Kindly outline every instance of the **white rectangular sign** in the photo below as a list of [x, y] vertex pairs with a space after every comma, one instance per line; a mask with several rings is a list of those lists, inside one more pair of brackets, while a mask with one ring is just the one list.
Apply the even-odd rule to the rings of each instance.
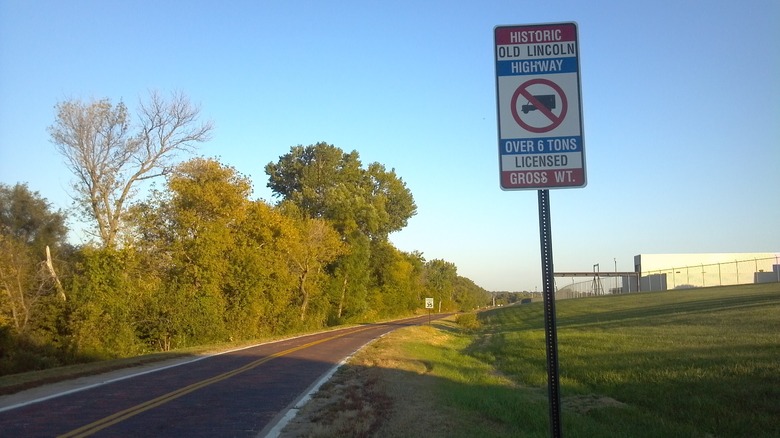
[[425, 298], [425, 308], [428, 309], [433, 309], [434, 307], [434, 298]]
[[521, 190], [584, 187], [586, 183], [579, 70], [578, 32], [576, 22], [549, 24], [498, 26], [494, 29], [500, 176], [501, 188], [505, 190]]

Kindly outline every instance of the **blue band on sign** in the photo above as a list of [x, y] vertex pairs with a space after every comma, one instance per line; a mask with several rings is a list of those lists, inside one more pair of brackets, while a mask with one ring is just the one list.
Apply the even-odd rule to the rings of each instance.
[[548, 154], [553, 153], [582, 152], [583, 148], [581, 136], [568, 136], [564, 137], [552, 137], [536, 138], [514, 139], [502, 139], [500, 143], [500, 155]]
[[577, 58], [570, 57], [564, 58], [553, 58], [529, 60], [521, 60], [497, 61], [497, 76], [503, 76], [532, 75], [536, 75], [558, 73], [570, 73], [577, 72]]

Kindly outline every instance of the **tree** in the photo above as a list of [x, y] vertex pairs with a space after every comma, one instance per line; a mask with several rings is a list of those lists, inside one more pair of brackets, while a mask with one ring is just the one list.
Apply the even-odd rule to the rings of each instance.
[[409, 218], [416, 214], [416, 206], [412, 195], [401, 178], [378, 163], [372, 163], [365, 169], [356, 150], [348, 153], [326, 142], [307, 146], [295, 146], [275, 163], [268, 163], [265, 169], [269, 177], [268, 187], [281, 199], [280, 205], [292, 205], [306, 218], [327, 220], [339, 233], [347, 248], [341, 257], [330, 264], [330, 297], [334, 307], [331, 317], [332, 321], [357, 317], [367, 310], [370, 275], [371, 269], [368, 262], [371, 257], [372, 242], [386, 242], [389, 234], [405, 227]]
[[36, 265], [27, 248], [21, 243], [4, 235], [0, 234], [0, 287], [3, 291], [0, 301], [0, 325], [11, 325], [17, 333], [23, 332], [27, 326], [31, 316], [33, 306], [41, 294], [41, 283], [38, 279]]
[[393, 170], [388, 172], [383, 165], [374, 162], [364, 169], [356, 151], [346, 153], [334, 146], [326, 143], [318, 143], [310, 146], [295, 146], [276, 163], [268, 163], [265, 169], [269, 177], [268, 187], [273, 190], [274, 195], [293, 203], [311, 218], [321, 218], [331, 221], [343, 237], [357, 230], [372, 239], [386, 239], [389, 233], [402, 229], [417, 211], [411, 192]]
[[338, 324], [344, 321], [362, 316], [368, 307], [367, 296], [370, 280], [370, 260], [371, 250], [369, 237], [355, 231], [344, 239], [346, 253], [331, 265], [332, 270], [331, 275], [330, 288], [332, 311], [330, 322], [334, 324]]
[[233, 257], [240, 240], [250, 203], [251, 183], [247, 178], [214, 160], [197, 158], [180, 164], [169, 174], [166, 192], [154, 192], [150, 202], [137, 205], [132, 211], [139, 239], [135, 244], [154, 259], [165, 262], [157, 268], [164, 280], [158, 296], [151, 300], [144, 317], [143, 336], [163, 346], [174, 346], [221, 339], [226, 334], [224, 316], [231, 299], [227, 290], [236, 261]]
[[298, 284], [298, 294], [300, 301], [300, 319], [303, 323], [306, 319], [308, 310], [313, 297], [319, 297], [323, 290], [321, 277], [325, 274], [324, 268], [344, 253], [345, 249], [336, 231], [323, 219], [315, 219], [307, 218], [300, 221], [298, 237], [289, 243], [287, 254], [291, 270], [297, 276]]
[[29, 247], [42, 258], [46, 246], [56, 249], [65, 242], [67, 231], [65, 224], [65, 215], [60, 211], [52, 212], [49, 202], [37, 192], [32, 192], [26, 184], [17, 184], [12, 187], [0, 183], [0, 233], [11, 237]]
[[[0, 324], [10, 323], [18, 333], [25, 331], [34, 314], [40, 298], [54, 293], [59, 285], [52, 273], [55, 268], [46, 266], [47, 248], [51, 247], [56, 252], [64, 245], [67, 232], [64, 215], [59, 211], [53, 212], [49, 203], [36, 192], [31, 192], [25, 184], [17, 184], [13, 187], [0, 183], [0, 289], [3, 293], [0, 297]], [[61, 297], [65, 296], [60, 289]]]
[[256, 338], [263, 335], [286, 333], [299, 325], [299, 314], [293, 304], [297, 303], [296, 296], [298, 284], [295, 273], [290, 269], [287, 255], [293, 237], [298, 235], [295, 220], [281, 213], [282, 212], [260, 200], [251, 202], [244, 222], [229, 255], [231, 270], [224, 288], [227, 302], [226, 321], [230, 335], [239, 338]]
[[68, 323], [72, 346], [77, 353], [100, 358], [120, 357], [138, 354], [144, 351], [143, 346], [136, 335], [137, 321], [134, 317], [140, 308], [148, 304], [143, 301], [143, 283], [147, 281], [149, 274], [143, 267], [136, 251], [132, 248], [97, 248], [86, 246], [78, 251], [72, 280], [70, 284], [71, 298], [67, 304], [69, 308]]
[[452, 308], [454, 303], [454, 289], [457, 278], [457, 268], [453, 263], [438, 259], [434, 259], [425, 263], [425, 277], [428, 288], [431, 293], [440, 306], [444, 303], [444, 309], [448, 310]]
[[386, 317], [398, 316], [414, 310], [422, 304], [419, 298], [423, 263], [417, 256], [401, 252], [388, 242], [374, 242], [371, 255], [372, 275], [375, 287], [371, 296], [372, 306], [380, 311], [379, 315]]
[[464, 277], [458, 276], [455, 283], [455, 289], [454, 298], [460, 311], [470, 311], [480, 307], [490, 304], [490, 294], [471, 280]]
[[76, 178], [74, 185], [75, 198], [81, 205], [84, 214], [96, 222], [98, 236], [105, 247], [115, 247], [130, 199], [134, 196], [139, 182], [169, 173], [172, 158], [177, 151], [190, 151], [196, 143], [207, 141], [212, 130], [211, 122], [197, 123], [200, 109], [191, 103], [187, 97], [179, 93], [174, 93], [170, 100], [165, 100], [157, 92], [151, 92], [148, 101], [141, 103], [138, 113], [138, 130], [133, 132], [131, 119], [123, 102], [113, 105], [109, 99], [95, 100], [88, 102], [69, 100], [57, 104], [55, 122], [49, 129], [51, 140]]

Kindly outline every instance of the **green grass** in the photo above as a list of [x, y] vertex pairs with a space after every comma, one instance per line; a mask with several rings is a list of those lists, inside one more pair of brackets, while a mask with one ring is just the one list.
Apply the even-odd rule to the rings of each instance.
[[[561, 382], [563, 435], [567, 437], [729, 437], [780, 437], [780, 283], [613, 296], [557, 301], [558, 345]], [[428, 424], [417, 424], [415, 430], [426, 430], [425, 436], [549, 437], [546, 359], [542, 303], [496, 309], [480, 313], [477, 325], [468, 317], [436, 322], [431, 326], [404, 329], [389, 336], [367, 355], [375, 359], [374, 366], [385, 366], [379, 360], [384, 349], [394, 361], [425, 364], [421, 377], [435, 397], [425, 409], [437, 420]], [[407, 372], [396, 377], [409, 384], [418, 377]], [[400, 436], [386, 429], [376, 436]]]
[[[567, 408], [563, 411], [565, 436], [688, 437], [740, 437], [780, 436], [780, 285], [773, 284], [613, 296], [557, 302], [558, 347], [562, 397]], [[483, 312], [481, 339], [471, 350], [472, 355], [490, 364], [520, 384], [533, 388], [546, 388], [546, 360], [542, 303]], [[587, 410], [588, 399], [615, 400], [622, 404]]]
[[[394, 401], [391, 413], [377, 433], [371, 436], [390, 437], [424, 436], [428, 438], [517, 437], [529, 437], [544, 436], [548, 428], [545, 391], [517, 387], [514, 382], [477, 358], [467, 354], [474, 339], [471, 318], [459, 319], [467, 324], [465, 328], [451, 318], [447, 321], [438, 320], [431, 325], [412, 327], [396, 331], [376, 342], [356, 355], [350, 366], [365, 369], [384, 369], [381, 379], [386, 387], [393, 388], [387, 393]], [[338, 436], [363, 436], [359, 434], [344, 433]]]

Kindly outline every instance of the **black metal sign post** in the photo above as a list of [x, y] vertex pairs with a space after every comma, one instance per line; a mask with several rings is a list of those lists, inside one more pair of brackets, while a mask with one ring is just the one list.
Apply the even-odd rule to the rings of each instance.
[[551, 438], [561, 438], [561, 420], [560, 415], [561, 409], [558, 360], [557, 335], [555, 315], [554, 277], [549, 190], [538, 190], [539, 220], [544, 306], [545, 331], [547, 363], [550, 424]]

